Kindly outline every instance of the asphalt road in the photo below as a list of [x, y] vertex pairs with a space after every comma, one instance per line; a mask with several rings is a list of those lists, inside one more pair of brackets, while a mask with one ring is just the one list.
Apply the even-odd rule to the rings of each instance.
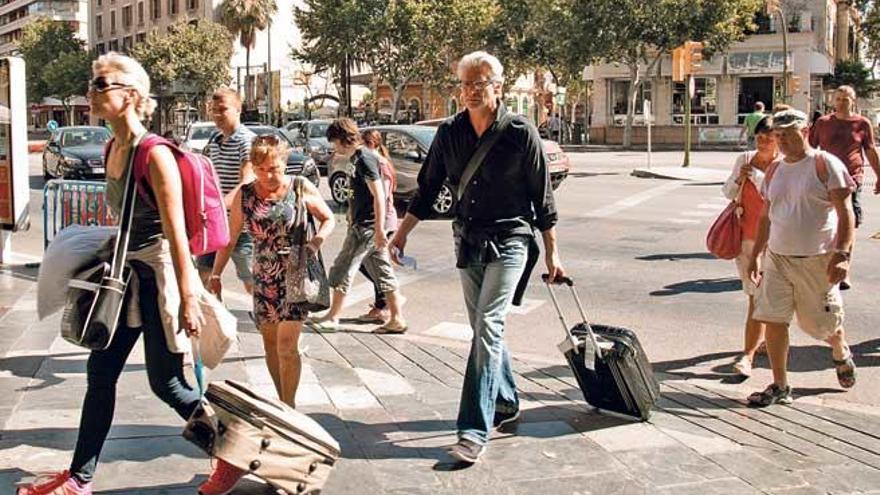
[[[566, 271], [575, 278], [591, 322], [628, 328], [637, 331], [656, 369], [684, 378], [704, 378], [742, 389], [743, 395], [767, 384], [771, 378], [765, 359], [760, 359], [754, 377], [739, 385], [728, 367], [741, 345], [746, 302], [732, 262], [713, 259], [704, 248], [705, 232], [725, 203], [718, 185], [630, 177], [631, 169], [646, 165], [644, 152], [571, 153], [573, 172], [557, 192], [560, 249]], [[857, 233], [852, 290], [846, 293], [847, 331], [859, 364], [859, 383], [849, 393], [840, 391], [830, 365], [830, 351], [823, 343], [812, 340], [796, 328], [792, 328], [791, 381], [801, 396], [812, 396], [815, 400], [880, 405], [880, 318], [874, 306], [880, 286], [880, 241], [868, 239], [872, 233], [880, 231], [880, 197], [865, 194], [866, 223]], [[418, 269], [398, 271], [407, 302], [404, 308], [410, 327], [409, 338], [436, 340], [453, 345], [466, 345], [469, 331], [454, 261], [449, 220], [424, 221], [409, 239], [408, 254], [418, 259]], [[523, 307], [516, 309], [508, 321], [507, 338], [512, 352], [565, 365], [556, 347], [564, 333], [536, 270]], [[40, 155], [31, 155], [33, 230], [13, 237], [14, 251], [32, 256], [40, 255], [42, 241]], [[736, 153], [702, 152], [693, 154], [692, 166], [728, 169], [733, 163]], [[346, 316], [356, 316], [365, 310], [371, 296], [371, 288], [358, 279], [349, 299]], [[227, 269], [227, 299], [233, 307], [246, 308], [249, 300]], [[333, 259], [344, 234], [344, 220], [339, 216], [339, 225], [325, 247], [325, 258]], [[674, 165], [681, 162], [681, 152], [654, 153], [653, 165]], [[577, 314], [565, 292], [559, 291], [571, 326]], [[368, 330], [367, 326], [350, 323], [351, 329]]]

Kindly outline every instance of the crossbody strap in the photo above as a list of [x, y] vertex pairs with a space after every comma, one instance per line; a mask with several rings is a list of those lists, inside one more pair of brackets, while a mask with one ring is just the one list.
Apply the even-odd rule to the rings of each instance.
[[498, 120], [494, 129], [490, 128], [488, 136], [484, 136], [484, 140], [479, 146], [470, 159], [463, 173], [456, 190], [458, 200], [461, 200], [468, 185], [484, 160], [486, 156], [506, 128], [513, 119], [513, 113], [504, 113]]
[[119, 231], [116, 237], [116, 244], [114, 248], [114, 253], [111, 265], [111, 277], [117, 279], [121, 279], [131, 233], [131, 229], [136, 201], [136, 182], [134, 179], [134, 163], [140, 143], [147, 133], [144, 133], [134, 139], [131, 150], [129, 152], [125, 191], [122, 204]]

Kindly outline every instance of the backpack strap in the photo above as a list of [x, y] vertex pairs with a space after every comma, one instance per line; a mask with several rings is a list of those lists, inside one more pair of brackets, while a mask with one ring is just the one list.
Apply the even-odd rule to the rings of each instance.
[[824, 151], [819, 151], [816, 155], [815, 163], [817, 176], [823, 184], [827, 187], [829, 175], [826, 156]]
[[167, 147], [177, 160], [184, 153], [179, 147], [165, 138], [155, 134], [150, 133], [142, 139], [133, 163], [134, 171], [134, 177], [140, 194], [151, 206], [156, 207], [155, 203], [149, 192], [148, 186], [150, 185], [149, 164], [150, 153], [155, 146], [160, 145]]

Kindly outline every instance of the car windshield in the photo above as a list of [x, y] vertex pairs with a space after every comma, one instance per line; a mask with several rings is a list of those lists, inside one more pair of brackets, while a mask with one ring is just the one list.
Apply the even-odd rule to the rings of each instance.
[[329, 125], [328, 123], [313, 123], [309, 125], [309, 138], [322, 138], [326, 137], [327, 129]]
[[94, 145], [103, 145], [110, 139], [110, 132], [106, 129], [91, 128], [89, 129], [77, 129], [67, 130], [62, 133], [60, 140], [61, 146], [68, 147]]
[[191, 134], [190, 139], [195, 140], [205, 140], [209, 139], [212, 133], [216, 130], [216, 126], [196, 126], [191, 129]]
[[437, 131], [437, 127], [425, 126], [414, 126], [409, 129], [412, 135], [425, 149], [429, 149], [433, 141]]

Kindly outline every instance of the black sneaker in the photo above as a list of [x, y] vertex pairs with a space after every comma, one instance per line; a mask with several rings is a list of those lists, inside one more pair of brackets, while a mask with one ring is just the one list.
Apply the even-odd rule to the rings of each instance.
[[472, 464], [476, 463], [486, 451], [487, 447], [462, 437], [457, 443], [451, 446], [448, 450], [448, 454], [456, 460]]
[[515, 412], [509, 413], [499, 412], [495, 411], [493, 422], [493, 427], [496, 429], [502, 429], [504, 426], [512, 424], [516, 422], [521, 418], [521, 412], [518, 408]]
[[791, 404], [793, 400], [791, 393], [791, 387], [787, 385], [784, 387], [780, 387], [774, 383], [768, 386], [764, 391], [752, 393], [748, 398], [748, 404], [753, 407], [764, 407], [776, 404]]

